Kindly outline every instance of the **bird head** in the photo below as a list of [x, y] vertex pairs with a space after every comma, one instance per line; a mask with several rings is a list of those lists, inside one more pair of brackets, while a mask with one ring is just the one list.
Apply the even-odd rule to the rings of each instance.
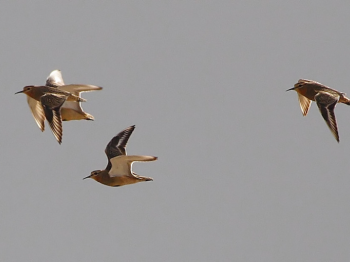
[[96, 180], [96, 179], [98, 175], [101, 171], [102, 170], [94, 170], [96, 171], [92, 171], [90, 175], [82, 179], [84, 179], [91, 178], [95, 180]]
[[22, 91], [19, 91], [14, 94], [23, 93], [25, 93], [26, 94], [30, 92], [32, 91], [30, 90], [32, 90], [34, 86], [25, 86]]
[[303, 79], [299, 79], [297, 83], [294, 86], [294, 87], [287, 90], [286, 91], [294, 90], [296, 91], [300, 88], [304, 87], [305, 85], [309, 84], [318, 83], [316, 82], [311, 80]]

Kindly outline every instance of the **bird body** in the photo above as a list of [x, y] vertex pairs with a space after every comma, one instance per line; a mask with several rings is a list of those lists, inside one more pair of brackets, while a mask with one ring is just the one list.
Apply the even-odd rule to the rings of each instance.
[[84, 102], [86, 102], [86, 100], [69, 92], [55, 88], [47, 86], [35, 86], [31, 85], [33, 86], [25, 86], [22, 91], [16, 93], [24, 93], [28, 96], [38, 101], [40, 101], [40, 99], [43, 95], [48, 94], [58, 95], [63, 96], [65, 97], [67, 101]]
[[301, 79], [295, 84], [294, 88], [288, 90], [294, 90], [303, 96], [309, 99], [310, 100], [315, 101], [315, 96], [320, 92], [325, 92], [335, 97], [339, 97], [339, 102], [341, 103], [350, 104], [350, 99], [345, 96], [345, 94], [334, 89], [328, 87], [322, 84], [315, 81], [303, 79]]
[[133, 172], [131, 170], [132, 163], [138, 161], [153, 161], [157, 159], [157, 157], [149, 156], [126, 156], [118, 156], [111, 159], [112, 165], [112, 169], [108, 171], [109, 170], [98, 170], [91, 172], [94, 173], [92, 178], [101, 183], [106, 185], [115, 187], [120, 186], [131, 184], [144, 181], [153, 181], [153, 178], [140, 176]]
[[158, 158], [153, 156], [131, 155], [126, 155], [126, 145], [129, 138], [135, 127], [136, 126], [130, 126], [115, 136], [108, 144], [105, 150], [108, 160], [107, 166], [105, 170], [98, 170], [92, 171], [90, 175], [83, 179], [91, 178], [105, 185], [116, 187], [135, 183], [145, 181], [153, 181], [153, 179], [149, 177], [144, 177], [138, 175], [132, 171], [132, 166], [133, 162], [140, 161], [154, 161]]
[[311, 101], [315, 101], [327, 125], [330, 129], [336, 140], [339, 142], [339, 137], [337, 125], [335, 116], [334, 109], [337, 103], [342, 103], [350, 105], [350, 99], [343, 93], [312, 80], [300, 79], [294, 86], [294, 87], [286, 91], [293, 90], [297, 91], [300, 107], [303, 115], [306, 116], [311, 105]]

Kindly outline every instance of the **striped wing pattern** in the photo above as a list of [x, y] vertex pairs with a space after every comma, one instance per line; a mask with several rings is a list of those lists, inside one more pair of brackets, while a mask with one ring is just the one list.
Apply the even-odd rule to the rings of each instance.
[[334, 109], [336, 105], [339, 100], [339, 96], [337, 97], [336, 97], [332, 94], [325, 92], [320, 92], [315, 96], [315, 100], [322, 115], [327, 125], [330, 129], [336, 140], [339, 142], [339, 137], [336, 120], [334, 112]]

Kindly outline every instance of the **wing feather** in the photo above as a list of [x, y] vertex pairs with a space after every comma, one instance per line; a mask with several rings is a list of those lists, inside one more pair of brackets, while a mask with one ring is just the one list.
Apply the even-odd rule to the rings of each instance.
[[335, 97], [335, 96], [329, 93], [325, 92], [320, 92], [315, 96], [315, 100], [322, 115], [327, 125], [331, 131], [337, 141], [339, 142], [339, 136], [338, 131], [335, 114], [334, 115], [334, 110], [336, 105], [339, 100], [339, 96]]
[[297, 92], [298, 96], [298, 98], [300, 106], [303, 116], [306, 116], [308, 112], [311, 105], [311, 100], [302, 95]]
[[33, 116], [37, 124], [41, 131], [44, 131], [45, 127], [44, 123], [45, 117], [44, 110], [40, 102], [28, 96], [27, 97], [27, 101]]
[[153, 161], [157, 160], [157, 157], [152, 156], [132, 155], [121, 155], [111, 159], [112, 167], [109, 172], [110, 177], [127, 176], [133, 176], [132, 167], [133, 162], [138, 162]]
[[126, 147], [128, 140], [130, 137], [135, 128], [135, 125], [134, 125], [127, 128], [119, 133], [114, 137], [113, 137], [107, 145], [105, 149], [105, 152], [107, 156], [108, 160], [108, 164], [106, 169], [108, 170], [111, 168], [111, 164], [110, 160], [115, 157], [122, 155], [126, 155]]
[[46, 81], [46, 86], [55, 87], [63, 86], [64, 84], [63, 78], [60, 70], [53, 70], [48, 77]]
[[41, 98], [41, 102], [46, 118], [49, 123], [52, 132], [59, 144], [61, 144], [62, 140], [62, 121], [60, 111], [61, 107], [66, 100], [67, 97], [63, 95], [49, 93], [44, 95]]

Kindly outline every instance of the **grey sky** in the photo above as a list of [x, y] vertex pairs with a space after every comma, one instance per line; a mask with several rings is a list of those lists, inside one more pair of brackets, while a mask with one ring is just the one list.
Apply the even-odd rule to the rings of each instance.
[[[350, 108], [342, 104], [335, 107], [341, 143], [336, 142], [321, 116], [316, 105], [312, 105], [307, 118], [301, 115], [296, 92], [284, 92], [300, 78], [313, 79], [350, 95], [350, 51], [349, 16], [350, 4], [345, 1], [116, 1], [5, 1], [0, 8], [1, 56], [0, 70], [2, 90], [1, 101], [1, 156], [2, 178], [0, 185], [0, 261], [285, 261], [350, 261], [349, 183]], [[63, 144], [59, 146], [46, 124], [46, 132], [41, 133], [31, 115], [24, 95], [13, 95], [26, 85], [43, 83], [53, 69], [61, 69], [65, 83], [83, 83], [103, 86], [103, 91], [84, 94], [88, 102], [83, 104], [84, 109], [95, 117], [95, 121], [63, 122]], [[136, 128], [128, 143], [128, 153], [159, 156], [158, 162], [136, 163], [133, 167], [138, 174], [153, 177], [155, 181], [117, 188], [104, 186], [92, 180], [81, 180], [93, 170], [105, 168], [107, 160], [103, 150], [111, 138], [125, 128], [134, 124]]]

